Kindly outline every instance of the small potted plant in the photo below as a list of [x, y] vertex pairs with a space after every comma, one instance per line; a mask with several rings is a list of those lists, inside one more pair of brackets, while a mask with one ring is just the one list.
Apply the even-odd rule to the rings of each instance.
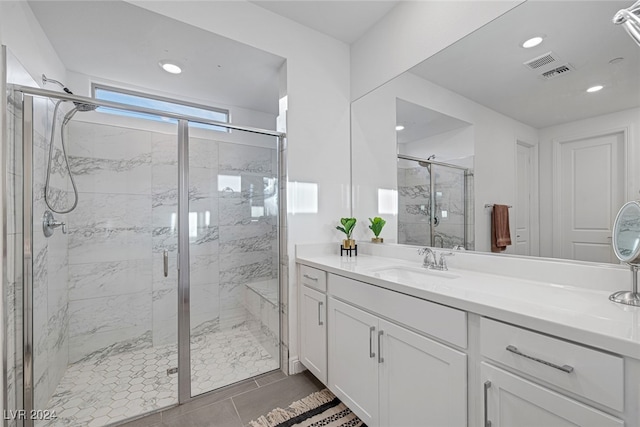
[[356, 218], [341, 218], [340, 221], [343, 226], [337, 226], [336, 229], [344, 233], [345, 233], [346, 237], [343, 241], [343, 249], [355, 248], [355, 240], [351, 239], [351, 235], [357, 221]]
[[370, 223], [369, 227], [372, 231], [376, 237], [371, 239], [373, 243], [382, 243], [384, 238], [380, 238], [379, 235], [381, 232], [386, 222], [385, 220], [379, 217], [374, 217], [373, 219], [369, 218]]

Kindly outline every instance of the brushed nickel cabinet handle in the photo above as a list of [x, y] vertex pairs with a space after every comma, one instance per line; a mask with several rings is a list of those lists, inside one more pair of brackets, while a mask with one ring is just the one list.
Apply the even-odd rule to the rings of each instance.
[[306, 274], [304, 274], [303, 277], [313, 281], [318, 281], [318, 278], [317, 277], [313, 277]]
[[374, 351], [373, 350], [373, 335], [374, 337], [375, 328], [376, 327], [372, 326], [370, 328], [370, 358], [375, 358], [376, 355]]
[[484, 384], [484, 427], [491, 427], [492, 423], [491, 422], [488, 418], [488, 390], [491, 386], [491, 382], [487, 380]]
[[561, 366], [532, 356], [527, 355], [518, 350], [515, 346], [510, 345], [506, 347], [507, 351], [528, 359], [545, 365], [561, 371], [567, 373], [572, 373], [574, 369], [572, 366], [566, 365]]
[[384, 333], [383, 329], [378, 332], [378, 363], [382, 363], [384, 362], [384, 358], [382, 356], [381, 345], [382, 341], [382, 337]]
[[319, 301], [318, 304], [318, 325], [322, 326], [325, 323], [323, 323], [321, 315], [322, 311], [323, 302], [321, 301]]

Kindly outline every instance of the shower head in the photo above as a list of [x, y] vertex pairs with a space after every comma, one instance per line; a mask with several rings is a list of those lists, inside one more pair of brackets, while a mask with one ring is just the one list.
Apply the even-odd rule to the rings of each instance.
[[[74, 101], [75, 109], [77, 111], [85, 112], [90, 111], [94, 111], [98, 106], [93, 104], [83, 103]], [[63, 91], [71, 95], [74, 93], [69, 89], [61, 82], [53, 79], [47, 78], [45, 74], [42, 74], [42, 78], [43, 86], [50, 82], [59, 85]]]
[[62, 89], [66, 89], [65, 85], [60, 82], [56, 80], [47, 78], [45, 74], [42, 74], [42, 81], [43, 85], [45, 85], [50, 82], [59, 85]]

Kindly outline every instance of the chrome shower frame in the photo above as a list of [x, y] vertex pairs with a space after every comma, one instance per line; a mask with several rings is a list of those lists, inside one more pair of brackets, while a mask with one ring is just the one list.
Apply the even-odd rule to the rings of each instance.
[[430, 243], [431, 247], [435, 247], [435, 228], [437, 220], [435, 214], [435, 180], [431, 172], [432, 168], [430, 166], [435, 165], [463, 171], [464, 175], [463, 186], [464, 208], [463, 241], [464, 248], [467, 249], [468, 241], [468, 221], [469, 209], [467, 193], [468, 193], [468, 178], [473, 175], [469, 171], [469, 169], [462, 166], [431, 160], [428, 160], [436, 156], [430, 156], [429, 159], [425, 159], [402, 154], [398, 154], [396, 158], [400, 159], [418, 162], [419, 165], [428, 168], [430, 177], [430, 215], [429, 219], [430, 225]]
[[[284, 151], [286, 147], [286, 133], [221, 122], [185, 115], [78, 96], [72, 94], [16, 85], [10, 85], [14, 92], [22, 95], [23, 115], [22, 163], [23, 171], [23, 230], [22, 253], [17, 255], [23, 257], [23, 352], [23, 408], [28, 415], [34, 409], [33, 332], [33, 255], [32, 251], [33, 239], [33, 163], [32, 158], [33, 142], [33, 97], [45, 97], [51, 99], [98, 106], [167, 117], [178, 121], [177, 145], [178, 149], [178, 267], [178, 337], [177, 341], [179, 364], [178, 405], [185, 403], [217, 391], [213, 390], [195, 397], [191, 397], [190, 324], [190, 288], [189, 283], [190, 271], [188, 238], [189, 228], [188, 220], [189, 156], [189, 123], [200, 123], [235, 130], [276, 137], [278, 158], [277, 176], [280, 190], [277, 233], [279, 264], [279, 279], [280, 283], [289, 279], [283, 276], [282, 262], [287, 259], [286, 238], [284, 234], [286, 227], [286, 204], [284, 210], [282, 204], [286, 196], [285, 186]], [[279, 357], [280, 369], [288, 369], [282, 364], [283, 340], [283, 310], [280, 309], [280, 318]], [[33, 427], [34, 421], [26, 418], [22, 425], [26, 427]], [[280, 307], [287, 296], [287, 292], [279, 292]], [[6, 347], [5, 345], [3, 369], [7, 369]], [[157, 412], [168, 409], [160, 408]]]

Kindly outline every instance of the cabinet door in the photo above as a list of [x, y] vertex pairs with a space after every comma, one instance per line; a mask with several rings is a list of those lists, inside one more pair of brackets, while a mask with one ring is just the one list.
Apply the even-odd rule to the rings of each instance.
[[301, 360], [305, 367], [326, 385], [327, 383], [327, 362], [326, 295], [306, 286], [301, 286], [301, 311], [300, 352]]
[[338, 397], [366, 424], [370, 427], [375, 427], [379, 426], [378, 413], [378, 383], [377, 332], [378, 319], [374, 316], [333, 298], [329, 298], [329, 317], [328, 321], [329, 331], [328, 335], [329, 341], [329, 388]]
[[483, 395], [487, 409], [487, 414], [481, 425], [487, 425], [486, 421], [491, 421], [491, 427], [577, 427], [621, 427], [625, 425], [623, 421], [553, 391], [483, 362], [481, 366]]
[[380, 343], [379, 373], [380, 403], [380, 425], [385, 426], [455, 426], [464, 427], [467, 423], [467, 374], [465, 354], [391, 323], [380, 319], [379, 324], [378, 339]]

